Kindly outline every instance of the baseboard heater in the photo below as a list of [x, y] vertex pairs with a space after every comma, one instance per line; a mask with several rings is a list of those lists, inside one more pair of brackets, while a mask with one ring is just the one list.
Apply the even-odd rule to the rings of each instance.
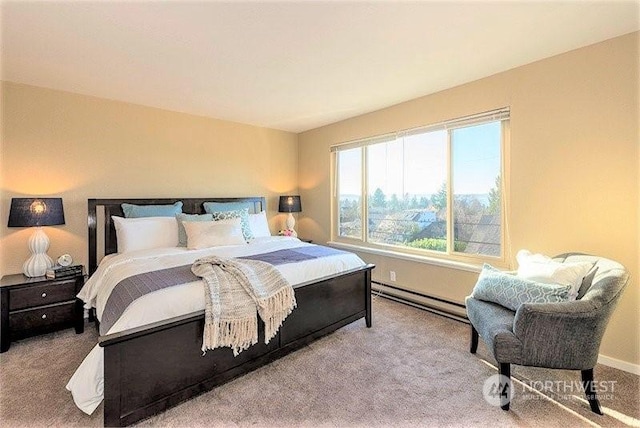
[[461, 322], [469, 324], [469, 320], [466, 316], [466, 308], [464, 304], [419, 292], [405, 289], [384, 283], [372, 280], [372, 293], [378, 296], [414, 307]]

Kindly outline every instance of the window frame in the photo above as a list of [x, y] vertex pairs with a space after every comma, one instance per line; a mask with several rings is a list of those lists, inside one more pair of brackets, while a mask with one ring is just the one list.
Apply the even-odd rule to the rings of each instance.
[[[450, 261], [453, 267], [467, 265], [478, 266], [484, 263], [490, 263], [500, 267], [508, 267], [509, 243], [508, 230], [509, 196], [508, 189], [509, 177], [508, 158], [510, 143], [510, 107], [502, 108], [438, 123], [352, 141], [332, 146], [330, 151], [332, 188], [331, 203], [331, 243], [338, 245], [342, 244], [356, 250], [369, 251], [375, 254], [395, 256], [429, 262], [433, 261], [439, 263]], [[367, 177], [367, 146], [374, 144], [393, 140], [408, 134], [435, 131], [441, 129], [447, 129], [446, 167], [447, 171], [447, 242], [446, 251], [442, 252], [434, 250], [422, 249], [384, 243], [374, 243], [369, 241], [368, 201], [369, 197], [369, 183]], [[501, 126], [500, 156], [501, 196], [500, 246], [500, 256], [476, 254], [470, 254], [454, 251], [454, 233], [453, 187], [452, 130], [470, 126], [475, 126], [500, 120]], [[338, 157], [340, 151], [359, 148], [361, 157], [361, 199], [360, 203], [362, 228], [361, 238], [340, 236], [340, 207]]]

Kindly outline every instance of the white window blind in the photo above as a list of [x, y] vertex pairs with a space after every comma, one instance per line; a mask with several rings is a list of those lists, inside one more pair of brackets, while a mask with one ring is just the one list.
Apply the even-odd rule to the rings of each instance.
[[441, 130], [448, 130], [470, 126], [485, 122], [509, 120], [510, 116], [510, 107], [502, 108], [467, 116], [446, 121], [435, 124], [403, 130], [368, 138], [356, 140], [335, 145], [330, 147], [330, 151], [334, 152], [387, 142], [406, 136]]

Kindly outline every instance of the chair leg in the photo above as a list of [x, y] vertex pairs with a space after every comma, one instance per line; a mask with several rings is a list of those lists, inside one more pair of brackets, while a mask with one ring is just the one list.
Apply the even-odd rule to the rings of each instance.
[[500, 394], [500, 405], [501, 409], [507, 411], [509, 410], [511, 392], [510, 363], [499, 363], [499, 375], [506, 377], [508, 381], [506, 385], [501, 389]]
[[478, 340], [479, 336], [477, 331], [474, 327], [473, 325], [470, 325], [471, 330], [470, 331], [471, 334], [470, 351], [473, 354], [475, 354], [477, 350], [478, 344]]
[[585, 392], [586, 397], [590, 405], [592, 412], [601, 415], [603, 414], [601, 410], [599, 402], [596, 393], [594, 382], [593, 369], [581, 370], [582, 382]]

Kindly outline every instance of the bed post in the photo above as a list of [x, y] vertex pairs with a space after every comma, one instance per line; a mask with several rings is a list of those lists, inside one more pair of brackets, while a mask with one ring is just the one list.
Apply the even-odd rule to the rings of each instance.
[[372, 298], [371, 291], [372, 293], [371, 279], [371, 275], [372, 269], [367, 269], [365, 272], [365, 305], [366, 313], [365, 318], [367, 328], [372, 328]]
[[88, 264], [89, 262], [88, 271], [88, 276], [92, 275], [97, 268], [97, 216], [96, 199], [88, 199], [88, 235], [89, 255]]
[[121, 395], [120, 387], [121, 383], [121, 374], [120, 369], [121, 365], [119, 345], [104, 348], [104, 411], [103, 409], [104, 417], [103, 427], [119, 427], [123, 426], [121, 418], [122, 412], [120, 399]]

